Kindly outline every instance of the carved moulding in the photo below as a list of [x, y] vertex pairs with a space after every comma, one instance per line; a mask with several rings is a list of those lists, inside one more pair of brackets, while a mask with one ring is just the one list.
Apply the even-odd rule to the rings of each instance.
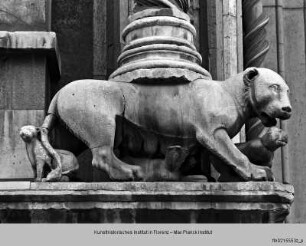
[[292, 186], [278, 183], [264, 182], [230, 183], [159, 182], [122, 182], [88, 183], [51, 183], [9, 182], [0, 184], [0, 223], [7, 223], [11, 222], [18, 223], [31, 223], [283, 223], [288, 213], [293, 200], [294, 191]]
[[136, 12], [142, 9], [151, 8], [168, 8], [182, 11], [187, 13], [190, 6], [190, 0], [134, 0], [136, 7], [135, 5], [134, 11]]
[[[178, 79], [182, 82], [189, 82], [199, 78], [211, 79], [210, 73], [200, 66], [202, 59], [194, 45], [194, 41], [196, 34], [196, 30], [190, 23], [190, 19], [188, 15], [176, 8], [163, 8], [159, 9], [147, 9], [137, 12], [130, 17], [130, 24], [122, 31], [122, 38], [126, 44], [121, 54], [118, 59], [119, 68], [110, 76], [110, 80], [119, 81], [147, 83], [145, 82], [161, 79], [171, 79], [173, 84], [177, 83]], [[167, 81], [171, 84], [171, 80]]]

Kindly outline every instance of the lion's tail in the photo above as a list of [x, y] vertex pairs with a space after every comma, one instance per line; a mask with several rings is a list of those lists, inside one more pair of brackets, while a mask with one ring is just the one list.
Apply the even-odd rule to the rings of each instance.
[[57, 110], [57, 101], [59, 92], [53, 98], [50, 104], [47, 115], [45, 118], [43, 123], [41, 127], [41, 142], [43, 146], [54, 160], [55, 167], [52, 167], [52, 171], [55, 175], [57, 178], [55, 179], [60, 179], [60, 178], [62, 174], [62, 165], [61, 160], [59, 155], [50, 144], [48, 137], [49, 132], [53, 129], [54, 124], [57, 118], [56, 114]]

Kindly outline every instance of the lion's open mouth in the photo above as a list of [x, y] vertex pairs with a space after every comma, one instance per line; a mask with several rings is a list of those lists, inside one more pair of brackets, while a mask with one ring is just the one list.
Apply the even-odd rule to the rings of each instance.
[[269, 127], [275, 126], [277, 124], [277, 120], [274, 118], [270, 116], [264, 112], [262, 112], [259, 117], [262, 122], [264, 126]]

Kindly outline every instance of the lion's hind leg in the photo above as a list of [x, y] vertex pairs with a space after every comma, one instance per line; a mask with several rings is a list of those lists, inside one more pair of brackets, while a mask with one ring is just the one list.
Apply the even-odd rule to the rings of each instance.
[[130, 165], [118, 159], [114, 153], [114, 147], [116, 128], [116, 124], [115, 117], [108, 117], [104, 119], [103, 124], [98, 126], [98, 131], [95, 131], [101, 133], [96, 135], [90, 134], [95, 137], [91, 139], [89, 148], [91, 149], [93, 157], [92, 163], [94, 167], [104, 170], [109, 176], [113, 180], [131, 181], [134, 180], [143, 180], [143, 175], [142, 168], [139, 166]]
[[92, 149], [93, 159], [92, 163], [95, 168], [101, 169], [108, 173], [109, 177], [113, 180], [131, 181], [134, 180], [134, 181], [143, 179], [143, 175], [141, 167], [127, 164], [119, 160], [115, 155], [111, 146], [103, 146]]

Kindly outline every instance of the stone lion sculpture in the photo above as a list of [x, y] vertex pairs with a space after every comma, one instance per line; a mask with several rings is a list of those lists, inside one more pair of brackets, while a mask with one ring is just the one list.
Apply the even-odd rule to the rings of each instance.
[[185, 161], [189, 153], [187, 149], [180, 146], [169, 146], [166, 150], [165, 154], [165, 158], [157, 158], [153, 159], [143, 158], [135, 158], [131, 156], [126, 156], [128, 157], [123, 158], [123, 161], [136, 165], [140, 166], [144, 171], [143, 181], [177, 181], [182, 180], [182, 176], [180, 170], [181, 167]]
[[93, 156], [92, 165], [105, 171], [114, 180], [142, 180], [144, 176], [141, 166], [130, 165], [122, 161], [114, 154], [113, 150], [116, 146], [115, 139], [116, 130], [122, 128], [121, 123], [123, 119], [167, 142], [169, 147], [177, 145], [184, 147], [192, 143], [197, 143], [217, 157], [243, 180], [273, 180], [270, 168], [265, 166], [261, 167], [254, 164], [235, 146], [231, 140], [250, 117], [259, 117], [264, 125], [268, 127], [276, 125], [276, 117], [284, 120], [291, 117], [291, 107], [288, 95], [289, 88], [281, 76], [271, 70], [263, 68], [250, 68], [223, 82], [200, 79], [184, 84], [155, 85], [93, 80], [82, 80], [73, 82], [67, 85], [56, 94], [51, 103], [46, 117], [42, 126], [41, 137], [43, 146], [53, 156], [56, 166], [48, 176], [47, 181], [59, 180], [62, 174], [62, 165], [59, 155], [48, 142], [48, 132], [54, 128], [57, 119], [64, 123], [71, 132], [85, 143], [91, 151]]
[[[50, 179], [50, 175], [43, 179], [43, 175], [44, 167], [47, 165], [51, 170], [55, 168], [53, 158], [45, 148], [41, 142], [40, 135], [40, 129], [34, 126], [28, 125], [30, 126], [23, 126], [20, 130], [20, 136], [25, 143], [26, 147], [27, 154], [31, 164], [33, 170], [35, 174], [35, 181], [44, 181]], [[68, 181], [68, 176], [80, 168], [77, 160], [73, 153], [65, 150], [55, 150], [58, 155], [60, 156], [60, 160], [62, 165], [62, 174], [67, 176], [64, 177], [66, 178], [62, 178], [61, 181]]]
[[[271, 127], [266, 130], [262, 136], [255, 139], [250, 140], [244, 143], [240, 143], [236, 144], [237, 148], [244, 154], [246, 155], [251, 162], [257, 165], [264, 166], [271, 168], [274, 155], [274, 151], [280, 147], [285, 146], [288, 141], [288, 136], [283, 130], [276, 127]], [[220, 174], [218, 181], [222, 182], [226, 182], [241, 181], [242, 179], [236, 173], [231, 170], [219, 159], [213, 156], [209, 157], [211, 163]]]
[[257, 165], [272, 167], [272, 161], [274, 157], [274, 152], [279, 148], [285, 146], [288, 142], [288, 137], [287, 133], [280, 129], [276, 127], [270, 127], [264, 132], [263, 136], [259, 137], [260, 138], [253, 139], [245, 143], [241, 143], [237, 145], [238, 149], [248, 157], [251, 162]]

